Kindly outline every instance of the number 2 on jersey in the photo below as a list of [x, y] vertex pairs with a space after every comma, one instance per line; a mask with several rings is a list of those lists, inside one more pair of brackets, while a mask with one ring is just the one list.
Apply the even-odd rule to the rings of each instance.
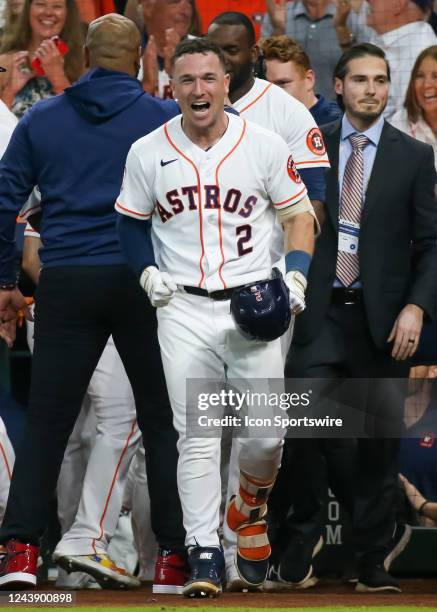
[[253, 251], [253, 246], [244, 246], [251, 240], [252, 234], [252, 230], [251, 225], [246, 224], [236, 228], [236, 236], [240, 238], [238, 238], [237, 243], [238, 255], [242, 256], [249, 253]]

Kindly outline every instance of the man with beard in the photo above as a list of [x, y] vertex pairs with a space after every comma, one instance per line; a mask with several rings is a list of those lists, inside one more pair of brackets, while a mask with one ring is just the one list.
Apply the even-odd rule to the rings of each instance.
[[[406, 136], [386, 122], [382, 116], [389, 96], [390, 70], [383, 51], [370, 43], [352, 46], [340, 59], [334, 73], [338, 101], [345, 111], [342, 119], [322, 128], [331, 165], [326, 181], [326, 217], [309, 273], [306, 311], [297, 318], [286, 370], [288, 377], [331, 379], [371, 378], [364, 401], [366, 436], [357, 440], [357, 459], [354, 472], [353, 511], [354, 540], [358, 566], [358, 591], [400, 591], [397, 581], [386, 572], [390, 562], [399, 550], [399, 542], [394, 542], [399, 439], [402, 417], [402, 403], [393, 399], [391, 382], [377, 379], [406, 378], [419, 341], [424, 319], [433, 317], [437, 306], [437, 210], [434, 197], [435, 173], [432, 148]], [[278, 569], [278, 580], [299, 587], [312, 578], [312, 557], [322, 533], [324, 518], [324, 500], [327, 490], [325, 443], [332, 440], [294, 439], [289, 441], [297, 461], [292, 467], [292, 489], [295, 496], [305, 500], [290, 518], [291, 537]], [[387, 167], [395, 169], [396, 177], [387, 176]], [[376, 389], [384, 389], [384, 402]]]

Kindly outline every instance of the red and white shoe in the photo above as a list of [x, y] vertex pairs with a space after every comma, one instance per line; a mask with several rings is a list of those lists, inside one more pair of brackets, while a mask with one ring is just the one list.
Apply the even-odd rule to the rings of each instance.
[[6, 542], [4, 546], [5, 552], [0, 555], [0, 590], [17, 590], [30, 589], [36, 586], [37, 578], [36, 579], [39, 548], [30, 544], [24, 544], [14, 539]]
[[190, 569], [188, 565], [186, 554], [162, 548], [159, 549], [155, 568], [155, 575], [153, 583], [153, 594], [182, 594], [184, 585], [190, 579]]

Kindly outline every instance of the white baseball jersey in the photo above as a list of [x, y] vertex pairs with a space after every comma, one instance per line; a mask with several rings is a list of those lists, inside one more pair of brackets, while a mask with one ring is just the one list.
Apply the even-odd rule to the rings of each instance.
[[330, 166], [328, 158], [321, 133], [310, 112], [301, 102], [285, 92], [279, 87], [267, 81], [256, 78], [253, 87], [241, 98], [233, 103], [233, 107], [239, 112], [242, 117], [278, 134], [285, 140], [293, 157], [295, 164], [298, 169]]
[[[307, 108], [299, 101], [285, 92], [279, 87], [267, 81], [256, 78], [253, 86], [243, 97], [233, 103], [233, 107], [239, 112], [242, 117], [278, 134], [286, 141], [297, 169], [324, 167], [330, 167], [322, 135], [313, 117]], [[284, 255], [283, 242], [283, 232], [280, 224], [276, 221], [271, 246], [271, 255], [273, 263], [278, 265], [278, 261]]]
[[128, 156], [124, 181], [116, 206], [118, 212], [140, 219], [151, 219], [155, 241], [155, 253], [160, 270], [169, 272], [177, 284], [202, 287], [210, 292], [267, 278], [271, 272], [270, 248], [274, 218], [270, 211], [271, 203], [277, 209], [292, 206], [307, 195], [306, 188], [295, 169], [288, 147], [280, 136], [234, 115], [227, 115], [229, 122], [226, 132], [217, 144], [206, 152], [189, 140], [182, 129], [180, 116], [133, 144]]

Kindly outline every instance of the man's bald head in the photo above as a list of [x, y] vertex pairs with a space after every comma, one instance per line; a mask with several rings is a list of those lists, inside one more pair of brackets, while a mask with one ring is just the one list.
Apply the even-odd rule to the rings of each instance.
[[85, 44], [85, 49], [87, 64], [90, 68], [98, 67], [125, 72], [135, 76], [138, 69], [140, 40], [140, 33], [133, 21], [121, 15], [112, 13], [103, 16], [90, 22]]

